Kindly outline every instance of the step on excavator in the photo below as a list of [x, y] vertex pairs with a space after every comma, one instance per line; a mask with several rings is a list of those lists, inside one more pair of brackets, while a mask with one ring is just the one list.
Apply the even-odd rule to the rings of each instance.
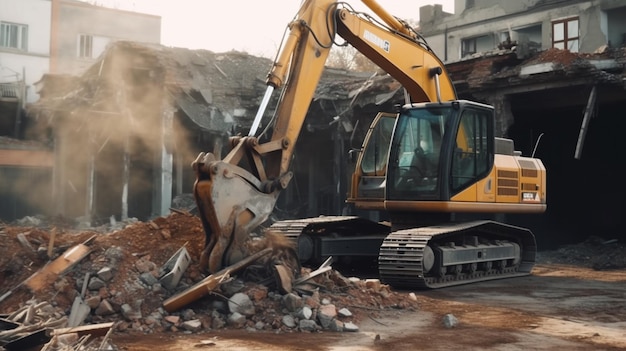
[[[379, 113], [373, 121], [358, 153], [347, 202], [362, 210], [385, 211], [390, 221], [378, 222], [354, 216], [328, 216], [274, 222], [270, 229], [298, 243], [295, 249], [299, 262], [323, 262], [327, 257], [358, 256], [377, 256], [379, 278], [390, 286], [409, 288], [437, 288], [530, 274], [535, 261], [536, 241], [530, 230], [496, 221], [497, 215], [511, 213], [543, 213], [546, 209], [546, 170], [540, 159], [522, 156], [514, 148], [513, 141], [495, 136], [494, 108], [486, 104], [458, 99], [452, 82], [443, 64], [420, 35], [404, 21], [389, 14], [373, 0], [362, 0], [379, 18], [355, 10], [348, 4], [331, 0], [305, 0], [288, 27], [288, 33], [267, 77], [267, 89], [249, 134], [230, 138], [231, 149], [223, 159], [211, 153], [201, 153], [193, 163], [196, 176], [194, 194], [206, 236], [205, 248], [199, 261], [212, 274], [251, 255], [251, 233], [269, 219], [281, 191], [287, 187], [292, 177], [290, 165], [299, 134], [332, 45], [339, 36], [400, 83], [405, 90], [406, 101], [399, 111]], [[278, 103], [267, 129], [271, 136], [256, 134], [274, 90], [280, 91]]]

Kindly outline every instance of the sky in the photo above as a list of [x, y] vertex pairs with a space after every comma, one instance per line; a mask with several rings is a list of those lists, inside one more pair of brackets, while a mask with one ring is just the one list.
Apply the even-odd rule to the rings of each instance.
[[[115, 8], [158, 15], [162, 17], [162, 28], [161, 43], [166, 46], [181, 47], [192, 49], [207, 49], [215, 52], [240, 51], [253, 55], [273, 58], [277, 51], [287, 25], [293, 18], [299, 7], [301, 0], [91, 0], [90, 3]], [[441, 4], [445, 12], [454, 13], [454, 0], [378, 0], [379, 4], [388, 12], [397, 17], [417, 22], [419, 18], [419, 7], [431, 4]], [[346, 0], [356, 11], [363, 11], [373, 15], [373, 12], [357, 0]]]

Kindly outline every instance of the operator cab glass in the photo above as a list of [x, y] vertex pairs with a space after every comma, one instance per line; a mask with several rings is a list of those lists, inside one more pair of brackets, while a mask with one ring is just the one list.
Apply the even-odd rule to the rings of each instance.
[[414, 104], [402, 111], [397, 118], [389, 152], [386, 186], [386, 200], [446, 200], [488, 174], [493, 164], [493, 110], [490, 106], [463, 101], [454, 102]]

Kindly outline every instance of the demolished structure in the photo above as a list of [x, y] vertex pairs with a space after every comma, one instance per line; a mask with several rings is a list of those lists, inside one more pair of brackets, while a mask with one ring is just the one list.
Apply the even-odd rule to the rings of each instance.
[[[29, 114], [38, 121], [38, 137], [48, 137], [55, 145], [55, 182], [53, 186], [56, 205], [53, 213], [73, 218], [84, 215], [93, 223], [107, 222], [112, 215], [118, 220], [133, 217], [144, 219], [168, 213], [173, 197], [191, 191], [193, 177], [190, 163], [201, 150], [220, 150], [227, 147], [227, 137], [248, 129], [261, 97], [270, 60], [235, 52], [221, 54], [124, 42], [119, 42], [109, 48], [100, 61], [82, 76], [75, 79], [71, 88], [58, 87], [68, 81], [54, 76], [44, 77], [41, 100], [29, 109]], [[325, 76], [326, 83], [321, 85], [312, 108], [307, 128], [313, 138], [322, 140], [318, 133], [333, 134], [338, 129], [336, 145], [344, 143], [353, 122], [343, 116], [354, 112], [348, 107], [360, 105], [353, 100], [360, 97], [363, 84], [369, 80], [371, 73], [353, 73], [330, 69]], [[321, 157], [302, 164], [302, 171], [333, 166], [331, 162]], [[398, 88], [397, 82], [368, 92], [375, 98], [380, 93], [389, 95], [382, 98], [385, 103]], [[327, 208], [321, 212], [341, 210], [329, 189], [321, 200]], [[308, 212], [319, 213], [313, 199]], [[317, 184], [318, 188], [334, 188], [332, 183], [328, 185]], [[332, 144], [326, 155], [333, 153]]]

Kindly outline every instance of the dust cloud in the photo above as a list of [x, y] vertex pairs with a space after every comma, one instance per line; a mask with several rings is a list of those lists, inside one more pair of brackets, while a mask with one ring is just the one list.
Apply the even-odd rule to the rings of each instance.
[[[175, 102], [166, 84], [167, 79], [166, 70], [155, 59], [154, 55], [127, 54], [124, 50], [114, 49], [114, 54], [107, 55], [85, 72], [68, 91], [58, 91], [42, 96], [35, 109], [39, 114], [48, 116], [48, 142], [54, 146], [55, 167], [50, 181], [35, 182], [25, 178], [15, 185], [24, 201], [42, 208], [48, 208], [48, 214], [75, 218], [85, 216], [95, 223], [109, 221], [112, 215], [118, 220], [125, 216], [143, 219], [156, 215], [153, 203], [157, 202], [163, 176], [171, 178], [173, 195], [191, 192], [194, 180], [191, 165], [199, 151], [194, 145], [195, 140], [205, 141], [186, 129], [181, 120], [183, 112], [175, 107]], [[29, 134], [42, 133], [41, 126], [36, 126], [40, 129]], [[48, 199], [40, 195], [50, 193]]]

